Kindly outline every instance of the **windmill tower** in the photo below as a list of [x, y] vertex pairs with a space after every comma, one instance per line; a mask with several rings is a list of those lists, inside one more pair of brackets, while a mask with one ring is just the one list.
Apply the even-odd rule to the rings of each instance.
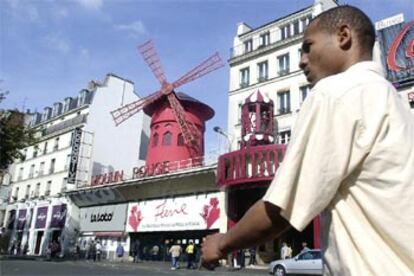
[[159, 58], [152, 41], [149, 41], [138, 47], [139, 51], [148, 65], [161, 86], [159, 90], [145, 97], [121, 107], [111, 112], [116, 125], [120, 124], [141, 110], [151, 117], [151, 130], [146, 161], [146, 165], [150, 167], [182, 160], [195, 160], [204, 155], [204, 141], [205, 121], [213, 117], [214, 111], [208, 106], [183, 93], [176, 93], [175, 89], [223, 66], [224, 65], [218, 53], [216, 53], [174, 82], [170, 83], [167, 80]]

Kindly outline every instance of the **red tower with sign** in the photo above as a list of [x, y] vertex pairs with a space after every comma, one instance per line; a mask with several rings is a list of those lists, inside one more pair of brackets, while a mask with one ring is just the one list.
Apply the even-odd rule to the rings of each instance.
[[141, 110], [142, 110], [151, 117], [151, 131], [146, 162], [146, 168], [152, 172], [148, 174], [157, 174], [169, 171], [201, 164], [204, 153], [204, 140], [203, 136], [205, 129], [205, 121], [213, 117], [214, 111], [208, 106], [182, 93], [175, 93], [175, 89], [225, 65], [217, 53], [216, 53], [174, 82], [170, 83], [168, 82], [153, 43], [149, 41], [138, 47], [141, 54], [159, 82], [161, 86], [159, 90], [145, 97], [121, 107], [111, 112], [116, 125], [118, 125]]

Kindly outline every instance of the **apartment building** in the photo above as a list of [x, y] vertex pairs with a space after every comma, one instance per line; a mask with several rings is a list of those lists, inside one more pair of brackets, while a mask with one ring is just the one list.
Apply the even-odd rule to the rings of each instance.
[[45, 254], [48, 242], [54, 240], [60, 242], [64, 252], [72, 245], [79, 230], [79, 210], [64, 193], [90, 183], [92, 176], [96, 174], [107, 173], [128, 167], [142, 165], [145, 161], [145, 150], [141, 152], [141, 146], [147, 143], [149, 135], [149, 118], [141, 112], [119, 127], [115, 127], [109, 111], [140, 98], [134, 92], [133, 82], [112, 74], [108, 74], [103, 82], [91, 81], [87, 88], [81, 90], [76, 97], [66, 97], [63, 101], [44, 108], [42, 113], [36, 112], [32, 114], [28, 126], [36, 131], [37, 143], [24, 149], [24, 160], [17, 160], [9, 167], [11, 193], [4, 223], [10, 237], [10, 248], [16, 253], [23, 253], [37, 255]]

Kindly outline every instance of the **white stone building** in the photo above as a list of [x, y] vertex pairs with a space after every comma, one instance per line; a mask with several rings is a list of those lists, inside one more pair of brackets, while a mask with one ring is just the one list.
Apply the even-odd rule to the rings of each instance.
[[314, 4], [310, 6], [256, 28], [251, 27], [245, 23], [239, 23], [233, 45], [229, 62], [230, 68], [228, 122], [228, 131], [232, 140], [232, 149], [239, 149], [240, 143], [241, 127], [240, 123], [242, 102], [251, 94], [258, 90], [272, 99], [275, 104], [275, 117], [277, 121], [278, 143], [285, 143], [289, 141], [291, 132], [297, 113], [309, 90], [309, 86], [305, 77], [299, 67], [301, 43], [304, 29], [312, 18], [321, 12], [337, 5], [335, 0], [315, 0]]
[[91, 81], [87, 89], [82, 89], [77, 97], [68, 97], [50, 107], [45, 107], [42, 114], [35, 112], [31, 117], [29, 127], [36, 131], [37, 143], [24, 149], [25, 160], [18, 160], [10, 166], [9, 173], [11, 177], [11, 192], [4, 225], [11, 239], [9, 250], [13, 248], [15, 253], [24, 253], [44, 256], [49, 241], [58, 239], [65, 254], [72, 248], [79, 228], [79, 210], [64, 193], [90, 183], [92, 175], [110, 172], [144, 164], [149, 131], [149, 118], [141, 112], [120, 126], [115, 127], [110, 111], [140, 98], [134, 92], [134, 86], [132, 82], [109, 73], [102, 83]]

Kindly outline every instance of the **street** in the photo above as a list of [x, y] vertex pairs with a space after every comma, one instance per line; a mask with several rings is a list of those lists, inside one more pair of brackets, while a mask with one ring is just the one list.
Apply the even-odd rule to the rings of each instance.
[[98, 263], [83, 261], [70, 261], [50, 262], [39, 260], [18, 260], [9, 259], [7, 260], [0, 260], [0, 276], [17, 275], [78, 275], [76, 276], [85, 275], [91, 276], [94, 275], [140, 275], [144, 276], [169, 275], [197, 275], [201, 276], [206, 275], [244, 275], [259, 276], [268, 275], [266, 270], [251, 269], [237, 270], [230, 270], [224, 267], [220, 267], [216, 271], [196, 270], [179, 269], [174, 271], [170, 270], [169, 264], [162, 262], [147, 262], [135, 264], [133, 263], [114, 263], [104, 262]]

